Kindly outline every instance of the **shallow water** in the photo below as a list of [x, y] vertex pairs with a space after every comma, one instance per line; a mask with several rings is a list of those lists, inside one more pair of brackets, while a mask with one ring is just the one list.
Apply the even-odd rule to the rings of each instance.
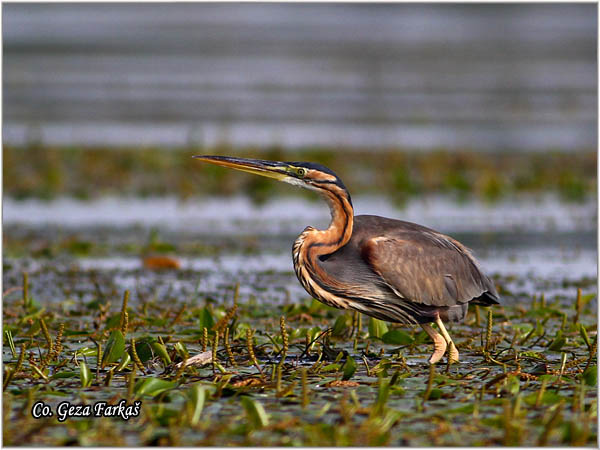
[[[46, 281], [33, 288], [41, 300], [52, 301], [69, 295], [56, 286], [65, 285], [73, 269], [89, 279], [101, 274], [117, 292], [150, 284], [156, 287], [155, 295], [176, 295], [193, 296], [195, 291], [215, 295], [239, 282], [242, 301], [258, 295], [263, 299], [279, 304], [308, 296], [295, 278], [291, 257], [291, 245], [305, 225], [326, 226], [329, 212], [323, 204], [296, 198], [273, 200], [259, 207], [243, 197], [198, 199], [180, 202], [173, 198], [127, 199], [109, 198], [91, 202], [61, 199], [50, 202], [5, 200], [4, 205], [4, 233], [9, 256], [5, 258], [5, 284], [17, 283], [22, 269]], [[594, 292], [597, 273], [596, 231], [596, 207], [595, 203], [567, 204], [548, 196], [491, 205], [479, 202], [458, 203], [439, 197], [411, 201], [403, 208], [399, 208], [383, 198], [358, 196], [354, 202], [356, 211], [400, 218], [430, 226], [453, 236], [472, 249], [486, 271], [509, 293], [508, 301], [518, 301], [525, 296], [540, 295], [573, 299], [574, 285], [588, 279], [582, 287], [584, 293]], [[178, 261], [180, 270], [160, 273], [144, 268], [143, 256], [163, 251]], [[93, 282], [80, 293], [87, 298], [94, 294]], [[32, 253], [43, 256], [31, 260]], [[156, 240], [163, 249], [156, 248]]]
[[[315, 202], [295, 197], [275, 199], [261, 205], [254, 204], [248, 198], [239, 196], [219, 198], [206, 197], [181, 201], [174, 197], [148, 198], [124, 198], [108, 197], [92, 201], [83, 201], [66, 198], [51, 201], [3, 199], [3, 220], [5, 225], [19, 224], [37, 226], [53, 225], [76, 228], [96, 226], [119, 227], [136, 225], [182, 231], [217, 234], [267, 234], [300, 233], [305, 226], [309, 224], [318, 228], [325, 227], [330, 219], [327, 206], [320, 200]], [[583, 203], [565, 203], [550, 195], [507, 200], [491, 204], [480, 201], [457, 202], [441, 196], [434, 196], [411, 200], [403, 207], [398, 207], [385, 198], [376, 196], [353, 196], [355, 214], [369, 214], [400, 219], [424, 225], [446, 233], [510, 231], [519, 233], [560, 231], [587, 232], [596, 230], [597, 216], [596, 200], [592, 198]]]
[[[596, 437], [595, 381], [581, 381], [581, 372], [594, 361], [582, 339], [580, 327], [586, 328], [591, 340], [596, 338], [596, 204], [561, 204], [548, 197], [538, 202], [532, 200], [493, 206], [476, 203], [457, 204], [440, 198], [414, 201], [401, 210], [382, 199], [359, 198], [355, 203], [360, 211], [407, 218], [439, 228], [471, 247], [499, 288], [503, 303], [493, 308], [492, 353], [487, 356], [486, 312], [472, 308], [465, 323], [447, 325], [462, 355], [458, 366], [438, 365], [427, 396], [431, 344], [419, 327], [388, 325], [411, 343], [386, 343], [371, 335], [371, 323], [366, 315], [354, 341], [349, 335], [351, 313], [335, 310], [310, 299], [296, 279], [291, 260], [291, 243], [308, 222], [323, 227], [327, 222], [327, 210], [323, 205], [296, 199], [274, 201], [258, 207], [241, 198], [196, 200], [180, 204], [173, 199], [108, 199], [87, 203], [63, 199], [52, 203], [5, 201], [3, 278], [5, 330], [10, 329], [17, 347], [33, 341], [44, 352], [44, 337], [33, 317], [45, 317], [51, 336], [66, 322], [62, 365], [49, 365], [47, 382], [32, 374], [29, 360], [5, 392], [8, 418], [4, 439], [16, 445], [153, 445], [172, 431], [170, 445], [364, 445], [454, 446], [463, 445], [536, 445], [550, 414], [560, 401], [569, 406], [577, 395], [583, 416], [565, 406], [562, 425], [586, 423], [590, 433], [576, 441], [569, 434], [553, 432], [548, 442], [554, 445], [577, 442], [581, 445], [594, 445]], [[206, 313], [217, 322], [234, 303], [236, 284], [240, 287], [229, 339], [238, 365], [234, 366], [222, 347], [217, 355], [225, 370], [221, 374], [209, 365], [188, 370], [166, 394], [138, 396], [146, 406], [140, 418], [129, 421], [112, 420], [109, 434], [103, 422], [93, 418], [48, 424], [21, 439], [22, 430], [31, 420], [27, 403], [32, 395], [54, 407], [65, 398], [78, 403], [129, 397], [130, 365], [116, 371], [108, 388], [108, 367], [98, 369], [97, 338], [108, 353], [107, 333], [114, 324], [125, 290], [129, 290], [129, 342], [162, 337], [174, 363], [177, 359], [175, 345], [185, 345], [191, 356], [201, 352]], [[144, 373], [136, 372], [137, 383], [153, 377], [155, 382], [176, 379], [171, 367], [152, 352], [143, 357]], [[199, 425], [189, 427], [184, 419], [186, 398], [193, 385], [208, 391]], [[290, 391], [282, 395], [273, 375], [279, 361], [279, 317], [285, 318], [290, 336], [289, 352], [283, 364], [282, 387]], [[334, 327], [341, 320], [343, 333], [330, 339], [334, 356], [325, 356], [325, 344], [317, 343], [312, 354], [305, 353], [308, 334]], [[242, 397], [262, 404], [273, 428], [254, 429]], [[179, 269], [151, 270], [143, 265], [145, 255], [165, 254], [179, 261]], [[509, 405], [520, 411], [519, 435], [511, 438], [502, 421]], [[255, 348], [264, 380], [247, 356], [247, 330], [254, 330]], [[309, 368], [310, 407], [302, 407], [301, 368]], [[99, 378], [88, 387], [82, 387], [80, 368], [83, 359]], [[351, 358], [357, 367], [349, 386], [335, 387]], [[383, 417], [372, 412], [388, 382], [392, 384]], [[23, 308], [22, 272], [28, 272], [31, 309]], [[7, 367], [15, 367], [17, 359], [5, 343], [2, 360]], [[543, 383], [549, 383], [541, 405], [535, 406]], [[263, 384], [251, 388], [234, 384], [252, 379]], [[581, 311], [575, 307], [578, 287], [583, 291]], [[440, 432], [441, 420], [455, 432]], [[559, 332], [567, 338], [558, 346]]]

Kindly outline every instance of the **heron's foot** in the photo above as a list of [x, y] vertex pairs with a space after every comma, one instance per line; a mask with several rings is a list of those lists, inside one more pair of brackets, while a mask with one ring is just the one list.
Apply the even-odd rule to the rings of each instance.
[[459, 353], [453, 341], [440, 318], [439, 319], [439, 315], [435, 322], [438, 326], [442, 334], [443, 338], [446, 342], [449, 348], [448, 353], [448, 359], [449, 364], [459, 362]]
[[449, 346], [448, 353], [449, 363], [451, 364], [459, 362], [459, 353], [453, 341], [450, 341]]
[[429, 364], [434, 364], [440, 361], [440, 360], [446, 352], [447, 346], [446, 342], [442, 339], [438, 341], [434, 341], [434, 351], [433, 353], [428, 360]]
[[425, 324], [420, 325], [424, 330], [430, 337], [433, 341], [434, 347], [434, 351], [428, 361], [430, 364], [434, 364], [438, 362], [442, 358], [446, 351], [447, 347], [446, 340], [429, 325]]

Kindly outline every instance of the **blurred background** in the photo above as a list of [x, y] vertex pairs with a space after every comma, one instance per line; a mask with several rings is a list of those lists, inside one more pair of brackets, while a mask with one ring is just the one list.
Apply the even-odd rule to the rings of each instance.
[[[418, 222], [462, 239], [482, 257], [484, 265], [497, 274], [517, 273], [560, 279], [596, 278], [597, 6], [593, 4], [221, 4], [217, 3], [125, 4], [8, 4], [3, 5], [3, 98], [4, 228], [5, 257], [18, 266], [36, 258], [91, 258], [90, 266], [139, 268], [138, 255], [154, 252], [176, 255], [182, 267], [218, 268], [222, 274], [254, 266], [239, 255], [273, 255], [273, 260], [259, 259], [255, 267], [286, 271], [285, 289], [299, 288], [291, 273], [289, 250], [292, 240], [306, 225], [327, 226], [329, 210], [310, 193], [264, 179], [191, 161], [190, 155], [213, 153], [272, 159], [318, 161], [336, 170], [351, 191], [357, 213], [379, 214]], [[238, 255], [224, 266], [215, 266], [215, 255]]]
[[177, 195], [180, 199], [195, 195], [245, 193], [260, 202], [274, 193], [288, 193], [270, 183], [222, 173], [191, 163], [186, 156], [196, 152], [244, 154], [269, 158], [317, 160], [333, 166], [356, 192], [372, 191], [402, 201], [428, 194], [470, 195], [492, 201], [504, 196], [547, 190], [579, 202], [595, 192], [597, 124], [596, 9], [592, 4], [505, 4], [465, 5], [404, 4], [6, 4], [3, 17], [4, 61], [3, 130], [6, 192], [17, 197], [52, 197], [63, 195], [85, 198], [106, 195]]
[[588, 151], [596, 148], [596, 7], [591, 4], [436, 5], [432, 4], [52, 4], [6, 4], [4, 10], [4, 141], [11, 145], [211, 147], [217, 145], [299, 148], [314, 146], [348, 149], [406, 149], [424, 151], [439, 149], [483, 151]]

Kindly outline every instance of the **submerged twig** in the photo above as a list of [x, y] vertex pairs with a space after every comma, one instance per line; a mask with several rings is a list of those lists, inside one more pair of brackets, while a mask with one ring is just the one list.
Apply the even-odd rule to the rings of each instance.
[[202, 366], [212, 362], [212, 351], [206, 351], [193, 356], [188, 358], [187, 359], [176, 364], [175, 366], [178, 370], [180, 367], [195, 366]]

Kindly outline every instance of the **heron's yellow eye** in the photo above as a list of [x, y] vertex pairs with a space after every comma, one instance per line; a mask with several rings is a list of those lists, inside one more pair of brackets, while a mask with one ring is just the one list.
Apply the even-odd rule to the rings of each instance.
[[307, 171], [303, 168], [298, 168], [296, 172], [298, 176], [303, 177], [305, 176], [306, 172]]

